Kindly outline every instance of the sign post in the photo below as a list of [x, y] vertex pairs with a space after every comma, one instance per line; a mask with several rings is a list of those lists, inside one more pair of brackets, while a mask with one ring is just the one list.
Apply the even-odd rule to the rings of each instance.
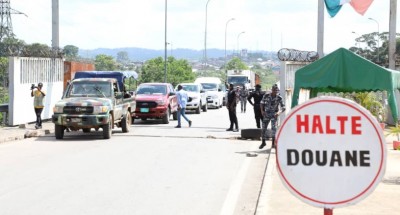
[[286, 188], [295, 196], [306, 203], [316, 207], [324, 208], [324, 214], [333, 214], [333, 208], [343, 207], [355, 204], [368, 196], [376, 187], [384, 175], [386, 163], [386, 145], [382, 130], [378, 122], [366, 109], [352, 101], [336, 97], [320, 97], [308, 101], [294, 108], [287, 116], [278, 130], [276, 142], [277, 146], [276, 151], [278, 173]]

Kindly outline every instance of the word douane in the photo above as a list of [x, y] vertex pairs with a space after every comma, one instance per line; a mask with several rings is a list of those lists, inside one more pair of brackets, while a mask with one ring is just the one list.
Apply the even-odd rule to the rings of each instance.
[[[353, 135], [361, 135], [361, 116], [336, 116], [336, 117], [316, 115], [310, 115], [306, 114], [304, 115], [296, 115], [297, 133], [311, 133], [316, 134], [314, 133], [323, 134], [345, 134], [349, 132]], [[325, 123], [322, 123], [324, 119]]]
[[331, 151], [321, 150], [323, 151], [315, 150], [317, 151], [307, 150], [299, 151], [295, 149], [287, 149], [287, 165], [290, 166], [302, 165], [307, 166], [315, 165], [320, 166], [331, 166], [329, 167], [339, 166], [337, 167], [345, 166], [347, 167], [351, 166], [370, 167], [370, 151], [362, 150], [343, 151], [343, 152], [335, 150]]

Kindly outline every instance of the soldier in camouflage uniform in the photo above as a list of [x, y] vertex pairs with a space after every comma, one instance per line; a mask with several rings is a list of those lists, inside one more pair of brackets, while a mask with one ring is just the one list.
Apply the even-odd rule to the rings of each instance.
[[[262, 131], [262, 143], [259, 147], [259, 149], [262, 149], [266, 144], [265, 142], [267, 138], [268, 140], [267, 133], [267, 129], [269, 122], [271, 122], [272, 132], [272, 146], [274, 149], [275, 145], [275, 136], [277, 124], [277, 121], [279, 114], [285, 111], [285, 105], [281, 96], [278, 94], [279, 90], [278, 86], [276, 84], [272, 86], [271, 93], [268, 93], [263, 96], [263, 98], [260, 103], [262, 116], [263, 116]], [[281, 111], [278, 111], [280, 107]]]

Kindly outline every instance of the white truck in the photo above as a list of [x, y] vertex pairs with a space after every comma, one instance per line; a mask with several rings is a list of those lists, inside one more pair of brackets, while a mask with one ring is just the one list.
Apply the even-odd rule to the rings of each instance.
[[241, 88], [243, 85], [247, 88], [245, 89], [251, 90], [255, 89], [255, 85], [260, 84], [260, 76], [253, 71], [249, 70], [228, 70], [227, 73], [227, 83], [232, 84], [236, 87], [236, 86], [240, 86]]

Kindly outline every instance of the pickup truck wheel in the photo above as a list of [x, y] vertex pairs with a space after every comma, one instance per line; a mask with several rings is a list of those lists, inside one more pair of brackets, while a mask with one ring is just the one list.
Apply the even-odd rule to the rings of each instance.
[[129, 132], [129, 129], [131, 125], [131, 119], [129, 111], [128, 111], [126, 115], [122, 118], [121, 122], [122, 132], [125, 133]]
[[207, 102], [202, 108], [203, 112], [207, 112], [208, 106]]
[[88, 133], [92, 130], [89, 128], [84, 128], [81, 130], [85, 133]]
[[55, 135], [56, 139], [63, 139], [64, 133], [64, 126], [60, 125], [55, 125]]
[[112, 130], [112, 126], [113, 120], [111, 114], [109, 117], [109, 123], [105, 125], [104, 124], [102, 128], [103, 130], [103, 138], [105, 139], [109, 139], [111, 138]]
[[170, 109], [168, 108], [165, 115], [162, 120], [164, 124], [169, 124], [170, 113]]

